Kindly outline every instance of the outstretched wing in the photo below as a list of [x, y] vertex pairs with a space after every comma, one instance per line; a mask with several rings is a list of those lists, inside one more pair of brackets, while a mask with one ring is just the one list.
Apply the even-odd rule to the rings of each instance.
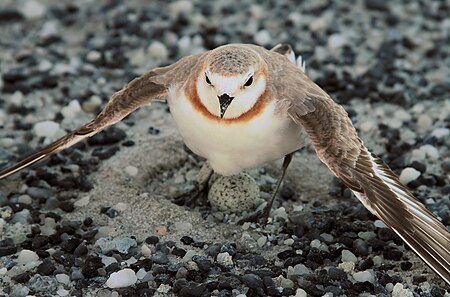
[[292, 120], [307, 132], [319, 157], [342, 182], [353, 191], [359, 200], [375, 215], [391, 228], [438, 274], [450, 285], [450, 232], [421, 202], [417, 200], [385, 163], [379, 158], [371, 154], [358, 136], [346, 111], [336, 103], [319, 87], [291, 63], [285, 62], [276, 81], [278, 95], [284, 106], [288, 106], [287, 111]]
[[114, 94], [102, 111], [94, 120], [71, 132], [49, 145], [14, 165], [0, 171], [0, 180], [19, 171], [45, 158], [73, 145], [82, 140], [93, 135], [118, 122], [138, 108], [159, 99], [163, 99], [167, 94], [168, 89], [184, 85], [192, 71], [191, 71], [197, 64], [203, 54], [198, 54], [186, 57], [171, 65], [164, 67], [152, 70], [133, 80], [119, 91]]

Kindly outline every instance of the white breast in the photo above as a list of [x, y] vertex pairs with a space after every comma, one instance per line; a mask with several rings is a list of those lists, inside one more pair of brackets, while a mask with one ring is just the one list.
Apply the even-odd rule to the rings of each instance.
[[214, 171], [220, 174], [227, 175], [236, 174], [243, 170], [256, 167], [266, 162], [278, 159], [304, 146], [304, 134], [302, 129], [296, 125], [289, 117], [281, 118], [275, 115], [275, 101], [267, 106], [263, 113], [243, 123], [225, 123], [207, 118], [195, 110], [189, 101], [179, 92], [171, 90], [168, 101], [171, 113], [186, 144], [193, 152], [209, 160]]

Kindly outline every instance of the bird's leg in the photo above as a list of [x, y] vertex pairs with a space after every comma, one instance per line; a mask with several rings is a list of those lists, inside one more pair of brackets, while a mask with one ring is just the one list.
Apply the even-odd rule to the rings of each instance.
[[189, 191], [178, 196], [174, 198], [173, 202], [179, 205], [192, 205], [195, 200], [207, 189], [208, 183], [214, 171], [213, 170], [208, 161], [205, 161], [198, 174], [193, 188]]
[[266, 205], [262, 211], [258, 211], [251, 214], [238, 221], [238, 224], [241, 224], [245, 222], [255, 222], [259, 220], [260, 220], [264, 223], [266, 223], [270, 213], [272, 206], [284, 177], [287, 169], [292, 159], [293, 153], [292, 153], [285, 155], [284, 160], [283, 159], [282, 171], [277, 181], [276, 187], [269, 200], [268, 200]]

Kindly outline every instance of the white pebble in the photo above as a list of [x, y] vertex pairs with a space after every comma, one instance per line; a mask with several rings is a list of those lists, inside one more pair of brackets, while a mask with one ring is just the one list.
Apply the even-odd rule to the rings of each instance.
[[227, 267], [232, 267], [234, 264], [232, 258], [232, 256], [227, 252], [222, 252], [224, 253], [219, 253], [217, 256], [217, 263], [223, 265]]
[[87, 101], [83, 102], [82, 107], [85, 112], [90, 113], [94, 112], [99, 105], [102, 104], [102, 101], [100, 97], [96, 95], [92, 95]]
[[143, 256], [148, 257], [152, 255], [152, 252], [150, 248], [145, 244], [143, 244], [141, 248], [141, 252]]
[[266, 243], [267, 242], [267, 238], [266, 236], [262, 236], [257, 239], [257, 243], [259, 247], [263, 247]]
[[29, 0], [24, 3], [25, 4], [19, 5], [19, 8], [23, 15], [28, 19], [36, 19], [40, 18], [44, 16], [46, 12], [46, 10], [45, 6], [38, 1], [33, 0]]
[[132, 177], [136, 176], [138, 173], [138, 168], [129, 165], [124, 168], [125, 173]]
[[338, 267], [345, 271], [347, 273], [349, 273], [353, 271], [355, 267], [355, 263], [353, 262], [343, 262], [338, 264]]
[[60, 126], [59, 124], [53, 121], [41, 121], [43, 122], [36, 123], [34, 126], [34, 130], [35, 134], [39, 137], [54, 137], [59, 130]]
[[169, 5], [169, 11], [171, 16], [176, 17], [180, 14], [183, 13], [188, 15], [192, 12], [193, 8], [193, 4], [191, 1], [185, 0], [181, 0], [174, 2]]
[[429, 144], [426, 144], [422, 146], [421, 145], [420, 150], [424, 152], [427, 157], [432, 160], [436, 160], [439, 159], [440, 155], [440, 154], [436, 147], [433, 146]]
[[367, 281], [374, 284], [375, 282], [375, 278], [373, 274], [371, 272], [367, 271], [361, 271], [353, 274], [353, 278], [354, 278], [356, 282], [365, 282]]
[[85, 196], [74, 202], [74, 206], [77, 207], [82, 207], [88, 205], [90, 201], [90, 196]]
[[136, 275], [134, 271], [128, 268], [126, 268], [116, 272], [112, 273], [106, 282], [106, 285], [110, 288], [121, 288], [130, 286], [134, 285], [137, 281], [137, 279]]
[[153, 41], [148, 48], [147, 51], [150, 57], [151, 58], [159, 60], [165, 60], [168, 58], [169, 54], [167, 47], [162, 43], [158, 41]]
[[101, 57], [101, 53], [99, 51], [91, 50], [93, 51], [89, 51], [86, 56], [86, 60], [90, 62], [95, 62], [99, 61]]
[[56, 293], [58, 294], [58, 296], [64, 297], [69, 295], [70, 292], [68, 290], [62, 289], [58, 289]]
[[412, 167], [408, 167], [404, 169], [403, 169], [399, 177], [400, 181], [405, 185], [412, 181], [417, 179], [421, 174], [421, 172]]
[[417, 124], [419, 129], [423, 131], [428, 131], [431, 127], [433, 122], [430, 116], [426, 114], [422, 114], [418, 117]]
[[81, 111], [81, 107], [79, 102], [77, 101], [79, 100], [73, 100], [69, 102], [69, 104], [61, 109], [61, 114], [65, 117], [63, 118], [71, 119], [75, 118], [80, 111]]
[[147, 272], [146, 273], [145, 269], [141, 268], [141, 270], [140, 268], [136, 274], [137, 279], [141, 280], [146, 276]]
[[307, 295], [306, 291], [300, 288], [299, 287], [296, 291], [296, 295], [295, 293], [294, 297], [307, 297]]
[[333, 34], [328, 38], [328, 42], [327, 44], [328, 48], [333, 49], [341, 48], [343, 46], [347, 43], [347, 41], [345, 37], [343, 35], [339, 34]]
[[311, 272], [311, 269], [307, 267], [303, 264], [298, 264], [293, 267], [291, 266], [288, 267], [287, 276], [289, 278], [291, 278], [293, 276], [299, 276], [312, 273]]
[[67, 284], [66, 285], [70, 283], [70, 279], [69, 275], [61, 273], [62, 274], [56, 274], [55, 276], [58, 282], [63, 284]]
[[287, 239], [283, 241], [285, 242], [282, 242], [286, 245], [290, 246], [295, 243], [294, 239], [290, 238]]
[[399, 283], [396, 283], [394, 287], [393, 286], [392, 297], [410, 297], [414, 296], [412, 292], [410, 290], [406, 289], [403, 288], [403, 284]]
[[342, 250], [341, 257], [342, 262], [351, 262], [355, 263], [357, 262], [357, 258], [351, 251], [347, 250]]
[[17, 261], [18, 264], [26, 264], [30, 262], [38, 261], [39, 260], [39, 256], [33, 251], [24, 249], [19, 253]]
[[261, 30], [257, 32], [254, 37], [255, 42], [260, 45], [267, 45], [271, 43], [272, 38], [268, 30]]
[[360, 232], [358, 233], [358, 237], [360, 237], [360, 238], [365, 240], [368, 241], [376, 237], [376, 233], [372, 231], [367, 231], [365, 232]]
[[446, 137], [450, 135], [450, 129], [446, 128], [436, 128], [432, 133], [431, 135], [439, 139], [442, 138]]
[[313, 32], [320, 32], [325, 30], [328, 26], [328, 22], [326, 18], [322, 17], [315, 17], [309, 24], [309, 30]]
[[404, 122], [409, 121], [410, 121], [412, 117], [411, 114], [403, 109], [398, 109], [398, 110], [394, 112], [394, 117]]

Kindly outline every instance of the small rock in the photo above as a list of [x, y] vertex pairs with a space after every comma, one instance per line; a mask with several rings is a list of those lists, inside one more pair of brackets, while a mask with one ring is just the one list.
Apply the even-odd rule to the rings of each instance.
[[403, 169], [399, 177], [400, 181], [405, 185], [406, 185], [410, 182], [417, 179], [421, 174], [420, 171], [417, 170], [411, 167], [406, 167], [408, 168]]
[[375, 278], [373, 274], [371, 272], [367, 271], [360, 271], [362, 272], [357, 272], [353, 274], [353, 278], [354, 278], [356, 282], [365, 282], [367, 281], [371, 283], [375, 284]]
[[342, 250], [341, 257], [342, 262], [350, 262], [355, 263], [357, 262], [357, 258], [351, 251], [347, 250]]
[[26, 264], [30, 262], [38, 261], [39, 260], [39, 256], [33, 251], [24, 249], [24, 250], [21, 251], [18, 256], [17, 261], [18, 264]]
[[46, 7], [38, 1], [32, 0], [27, 0], [29, 1], [25, 1], [25, 3], [21, 5], [19, 5], [20, 12], [28, 19], [38, 19], [44, 17], [46, 13]]
[[41, 121], [43, 122], [36, 123], [33, 128], [36, 135], [36, 136], [41, 137], [50, 137], [50, 138], [54, 137], [59, 130], [61, 126], [57, 123], [53, 121]]
[[90, 197], [88, 196], [84, 196], [86, 197], [81, 198], [75, 202], [74, 201], [74, 206], [77, 207], [82, 207], [88, 205], [90, 201]]
[[80, 111], [81, 111], [81, 107], [79, 101], [77, 100], [73, 100], [69, 102], [69, 104], [61, 109], [61, 114], [65, 117], [63, 118], [71, 119], [75, 118]]
[[267, 45], [271, 43], [272, 39], [271, 35], [270, 35], [269, 31], [265, 30], [261, 30], [256, 33], [254, 37], [255, 42], [260, 45]]
[[419, 130], [423, 131], [427, 131], [430, 130], [431, 127], [433, 122], [432, 118], [427, 114], [421, 114], [418, 118], [417, 123]]
[[149, 55], [149, 57], [157, 60], [164, 61], [168, 59], [169, 53], [169, 52], [166, 46], [161, 42], [157, 41], [153, 41], [148, 48], [147, 51]]
[[335, 49], [343, 47], [347, 42], [346, 38], [343, 35], [339, 34], [333, 34], [329, 36], [327, 45], [329, 49]]
[[112, 273], [106, 282], [106, 285], [110, 288], [121, 288], [130, 286], [134, 285], [137, 281], [137, 279], [136, 275], [134, 271], [128, 268], [126, 268], [116, 272]]
[[218, 263], [227, 267], [232, 267], [234, 264], [232, 258], [228, 252], [222, 252], [217, 255], [217, 263]]
[[125, 173], [132, 177], [134, 177], [138, 174], [139, 170], [134, 166], [129, 165], [124, 168]]
[[446, 137], [450, 135], [450, 129], [448, 128], [436, 128], [431, 134], [431, 136], [433, 136], [439, 139], [442, 138]]

